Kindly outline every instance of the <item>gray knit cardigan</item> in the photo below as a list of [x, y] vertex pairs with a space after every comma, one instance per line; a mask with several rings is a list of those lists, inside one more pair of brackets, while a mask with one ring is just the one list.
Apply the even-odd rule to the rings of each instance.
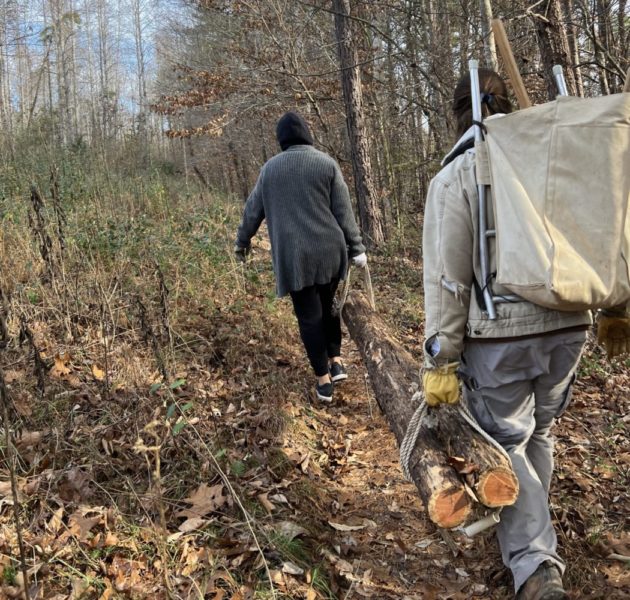
[[281, 297], [292, 291], [297, 291], [309, 286], [328, 283], [334, 278], [345, 279], [349, 258], [365, 252], [358, 226], [353, 215], [349, 193], [337, 163], [326, 154], [308, 145], [295, 145], [270, 159], [262, 168], [257, 182], [246, 203], [242, 220], [238, 229], [236, 244], [244, 248], [249, 246], [262, 221], [266, 218], [272, 253], [277, 295]]

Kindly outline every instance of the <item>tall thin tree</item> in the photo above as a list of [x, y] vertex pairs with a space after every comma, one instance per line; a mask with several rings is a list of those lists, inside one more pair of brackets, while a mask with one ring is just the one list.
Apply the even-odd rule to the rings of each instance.
[[382, 244], [385, 238], [382, 212], [378, 203], [373, 179], [370, 153], [369, 140], [364, 121], [362, 87], [356, 47], [353, 38], [352, 24], [350, 18], [350, 0], [332, 0], [336, 35], [346, 116], [346, 123], [348, 131], [359, 214], [362, 227], [369, 246], [376, 247]]

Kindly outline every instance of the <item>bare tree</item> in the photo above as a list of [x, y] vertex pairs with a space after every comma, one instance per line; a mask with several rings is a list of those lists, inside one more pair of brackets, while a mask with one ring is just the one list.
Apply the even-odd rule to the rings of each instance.
[[494, 70], [498, 70], [497, 54], [493, 31], [491, 25], [493, 17], [493, 12], [491, 0], [479, 0], [481, 19], [481, 28], [483, 37], [485, 60], [488, 67]]
[[536, 31], [540, 52], [544, 78], [547, 83], [548, 94], [550, 99], [556, 98], [557, 90], [552, 71], [554, 65], [559, 64], [565, 68], [565, 79], [569, 95], [577, 95], [577, 88], [572, 63], [562, 6], [559, 0], [547, 0], [542, 3], [540, 13], [535, 14]]
[[362, 228], [369, 244], [373, 247], [381, 245], [384, 241], [384, 233], [382, 213], [379, 206], [373, 181], [369, 142], [364, 123], [362, 88], [356, 48], [353, 38], [350, 16], [350, 0], [333, 0], [332, 5], [335, 15], [335, 26], [341, 72], [341, 77], [346, 117], [346, 121], [350, 145], [358, 207]]

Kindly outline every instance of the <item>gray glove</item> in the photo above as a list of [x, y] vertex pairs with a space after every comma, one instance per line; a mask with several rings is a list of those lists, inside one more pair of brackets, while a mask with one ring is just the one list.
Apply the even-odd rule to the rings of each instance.
[[247, 257], [250, 253], [251, 249], [251, 246], [243, 247], [235, 243], [234, 249], [234, 253], [236, 258], [238, 262], [244, 263], [247, 261]]

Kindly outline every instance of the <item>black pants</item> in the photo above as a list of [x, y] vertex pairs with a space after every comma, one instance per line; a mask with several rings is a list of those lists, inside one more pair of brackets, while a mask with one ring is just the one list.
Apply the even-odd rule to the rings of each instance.
[[336, 278], [329, 283], [322, 285], [316, 285], [307, 287], [295, 292], [290, 292], [301, 335], [310, 363], [317, 377], [328, 374], [328, 359], [340, 355], [341, 345], [341, 328], [340, 317], [333, 315], [332, 310], [334, 295], [339, 282]]

